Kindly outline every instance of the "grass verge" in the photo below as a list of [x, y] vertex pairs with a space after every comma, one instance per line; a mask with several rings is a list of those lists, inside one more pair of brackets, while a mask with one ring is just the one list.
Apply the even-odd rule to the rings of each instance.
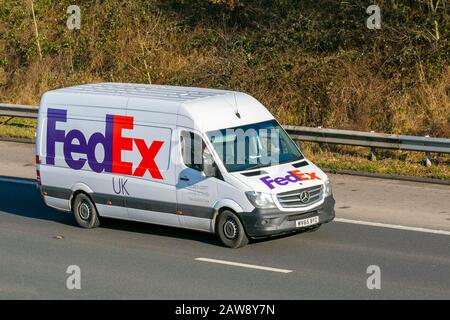
[[392, 151], [386, 150], [377, 150], [376, 155], [377, 160], [371, 160], [369, 156], [370, 152], [368, 148], [343, 146], [333, 146], [305, 143], [302, 149], [306, 157], [320, 167], [327, 168], [334, 171], [349, 170], [364, 172], [395, 175], [430, 178], [441, 180], [450, 180], [450, 156], [442, 154], [431, 154], [432, 167], [426, 167], [424, 164], [425, 154], [418, 152]]
[[[369, 149], [361, 147], [340, 146], [323, 144], [307, 143], [302, 143], [302, 150], [307, 157], [320, 167], [327, 168], [331, 170], [351, 170], [363, 172], [430, 178], [442, 180], [450, 180], [450, 155], [443, 155], [433, 154], [431, 159], [433, 164], [431, 167], [424, 166], [424, 153], [412, 152], [381, 150], [377, 150], [375, 161], [369, 159]], [[13, 119], [6, 124], [0, 126], [0, 137], [27, 139], [33, 140], [35, 135], [36, 121], [31, 119]], [[0, 117], [0, 124], [9, 119]]]
[[[29, 139], [34, 140], [35, 136], [36, 126], [36, 120], [32, 119], [24, 119], [14, 118], [8, 121], [9, 117], [0, 117], [0, 137], [16, 138], [25, 139]], [[6, 123], [4, 122], [9, 121]]]

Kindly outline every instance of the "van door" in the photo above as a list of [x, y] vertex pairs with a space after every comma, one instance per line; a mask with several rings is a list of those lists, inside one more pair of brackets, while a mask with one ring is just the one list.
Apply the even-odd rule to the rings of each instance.
[[203, 160], [203, 152], [209, 152], [208, 148], [204, 142], [200, 133], [191, 129], [183, 128], [179, 128], [178, 132], [179, 136], [179, 147], [177, 151], [181, 161], [177, 161], [177, 182], [176, 186], [177, 202], [177, 211], [181, 218], [182, 226], [192, 229], [207, 231], [212, 231], [212, 220], [214, 212], [213, 206], [217, 200], [217, 178], [211, 177], [205, 177], [202, 166]]

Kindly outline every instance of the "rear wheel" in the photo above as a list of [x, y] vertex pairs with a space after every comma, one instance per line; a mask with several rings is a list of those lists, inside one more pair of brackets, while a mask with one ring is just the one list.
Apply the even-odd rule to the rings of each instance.
[[249, 241], [244, 228], [241, 222], [235, 213], [228, 210], [224, 210], [219, 216], [217, 227], [217, 232], [223, 244], [228, 247], [233, 248], [237, 248], [245, 246]]
[[75, 198], [73, 204], [73, 210], [74, 216], [76, 221], [79, 226], [88, 229], [98, 227], [100, 224], [100, 222], [97, 210], [92, 200], [84, 193], [79, 193]]

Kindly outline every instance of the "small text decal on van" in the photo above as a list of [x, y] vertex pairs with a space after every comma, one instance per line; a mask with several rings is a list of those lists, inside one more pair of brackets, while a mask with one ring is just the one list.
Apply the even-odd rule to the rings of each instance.
[[292, 182], [294, 183], [296, 182], [308, 180], [320, 180], [320, 178], [314, 172], [308, 173], [300, 172], [300, 170], [291, 170], [293, 171], [288, 171], [286, 176], [282, 177], [278, 177], [273, 179], [269, 176], [266, 176], [259, 179], [268, 186], [271, 190], [275, 188], [274, 183], [278, 185], [286, 185]]
[[[97, 132], [93, 134], [87, 139], [80, 130], [73, 129], [66, 133], [64, 130], [56, 129], [56, 122], [67, 122], [67, 110], [49, 108], [47, 115], [48, 119], [47, 124], [47, 149], [46, 164], [51, 165], [55, 165], [55, 148], [56, 142], [63, 143], [63, 149], [65, 161], [70, 168], [77, 170], [82, 169], [86, 162], [94, 172], [107, 172], [127, 175], [142, 176], [148, 171], [153, 179], [163, 179], [155, 160], [156, 156], [164, 143], [164, 141], [154, 140], [148, 147], [144, 139], [123, 137], [121, 131], [125, 129], [132, 130], [134, 126], [133, 117], [129, 116], [111, 115], [106, 115], [106, 120], [105, 133]], [[122, 161], [122, 151], [132, 151], [135, 143], [142, 157], [142, 159], [139, 164], [133, 172], [133, 163]], [[102, 161], [98, 161], [95, 154], [96, 146], [102, 144], [105, 153]], [[86, 154], [85, 158], [81, 157], [77, 159], [72, 158], [72, 153]]]

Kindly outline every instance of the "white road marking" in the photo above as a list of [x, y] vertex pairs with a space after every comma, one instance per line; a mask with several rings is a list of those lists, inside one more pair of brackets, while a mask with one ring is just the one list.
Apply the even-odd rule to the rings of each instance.
[[255, 269], [274, 272], [283, 273], [289, 273], [294, 272], [291, 270], [283, 269], [268, 267], [249, 264], [234, 262], [222, 260], [213, 259], [205, 258], [199, 257], [201, 258], [197, 258], [194, 260], [200, 261], [213, 263], [222, 264], [240, 267]]
[[398, 225], [389, 224], [373, 222], [356, 220], [347, 219], [339, 218], [335, 218], [334, 221], [339, 222], [354, 224], [371, 226], [387, 228], [394, 229], [402, 230], [419, 232], [435, 234], [448, 235], [450, 235], [450, 231], [441, 230], [429, 229], [427, 228], [413, 227]]
[[32, 185], [36, 185], [36, 181], [34, 180], [24, 179], [20, 179], [12, 177], [0, 177], [0, 181], [3, 182], [7, 182], [23, 184]]

